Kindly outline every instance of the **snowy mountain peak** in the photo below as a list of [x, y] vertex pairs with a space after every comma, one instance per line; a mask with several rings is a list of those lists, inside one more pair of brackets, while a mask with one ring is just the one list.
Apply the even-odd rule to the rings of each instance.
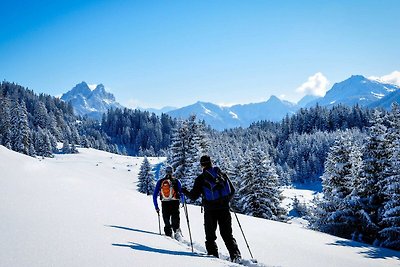
[[95, 90], [100, 91], [105, 91], [105, 88], [103, 84], [98, 84], [95, 89]]
[[352, 75], [351, 77], [346, 80], [359, 80], [357, 81], [367, 80], [367, 78], [362, 75]]
[[272, 96], [265, 102], [268, 103], [270, 105], [277, 105], [290, 106], [288, 107], [292, 106], [294, 106], [297, 104], [284, 100], [283, 100], [274, 95], [270, 95]]
[[62, 97], [67, 98], [71, 98], [75, 95], [81, 95], [86, 97], [90, 95], [92, 91], [90, 89], [87, 83], [83, 81], [84, 82], [82, 82], [78, 84], [74, 87], [67, 93], [62, 96]]
[[267, 103], [280, 103], [282, 102], [279, 98], [274, 95], [271, 95], [269, 99], [268, 98]]
[[106, 91], [106, 90], [103, 84], [98, 84], [94, 90], [91, 90], [86, 82], [81, 82], [72, 89], [66, 93], [62, 95], [61, 99], [72, 104], [73, 107], [76, 114], [81, 116], [86, 115], [93, 118], [100, 119], [103, 113], [105, 113], [108, 109], [113, 108], [123, 108], [115, 99], [114, 95]]
[[347, 105], [352, 106], [356, 104], [363, 106], [367, 106], [371, 104], [371, 103], [380, 99], [392, 92], [397, 91], [399, 88], [395, 85], [382, 83], [378, 81], [371, 80], [361, 75], [354, 75], [349, 78], [341, 82], [334, 84], [332, 88], [328, 91], [324, 97], [310, 102], [305, 106], [309, 107], [314, 105], [317, 103], [324, 106], [330, 106], [339, 104], [343, 104]]
[[113, 101], [115, 101], [115, 98], [113, 94], [109, 93], [105, 90], [105, 88], [103, 84], [100, 84], [96, 86], [96, 87], [93, 91], [93, 95], [95, 95], [100, 98], [104, 100]]

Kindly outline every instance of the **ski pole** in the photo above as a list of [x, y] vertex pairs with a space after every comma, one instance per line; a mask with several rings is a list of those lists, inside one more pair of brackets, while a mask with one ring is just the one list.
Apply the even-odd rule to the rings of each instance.
[[158, 221], [159, 229], [159, 233], [161, 236], [161, 229], [160, 220], [160, 216], [159, 212], [157, 212], [158, 216]]
[[234, 214], [236, 218], [241, 231], [245, 241], [248, 249], [251, 256], [252, 259], [253, 257], [253, 256], [248, 243], [243, 230], [241, 226], [240, 222], [237, 215], [235, 211], [232, 210], [232, 211]]
[[193, 244], [192, 239], [190, 226], [189, 221], [189, 219], [187, 207], [185, 195], [184, 197], [184, 205], [185, 217], [186, 215], [187, 222], [189, 233], [190, 240], [192, 252], [194, 252], [193, 248]]

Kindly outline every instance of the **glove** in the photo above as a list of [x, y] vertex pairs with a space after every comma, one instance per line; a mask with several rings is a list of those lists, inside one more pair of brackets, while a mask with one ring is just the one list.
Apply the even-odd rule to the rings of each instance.
[[159, 215], [160, 210], [158, 207], [156, 210], [156, 211]]

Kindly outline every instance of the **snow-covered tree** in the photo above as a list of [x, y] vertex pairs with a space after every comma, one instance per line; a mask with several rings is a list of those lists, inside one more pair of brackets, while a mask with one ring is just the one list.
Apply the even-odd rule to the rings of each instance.
[[357, 210], [359, 206], [357, 201], [358, 197], [355, 193], [354, 186], [359, 179], [359, 175], [362, 170], [362, 164], [359, 144], [355, 142], [351, 132], [346, 130], [336, 139], [328, 154], [325, 164], [325, 170], [322, 176], [322, 183], [324, 196], [317, 204], [316, 221], [313, 227], [325, 232], [337, 235], [342, 237], [349, 238], [356, 232], [358, 222], [357, 217]]
[[49, 125], [49, 120], [48, 122], [49, 117], [44, 103], [42, 102], [38, 102], [38, 103], [34, 108], [33, 119], [33, 123], [35, 127], [39, 127], [42, 129], [46, 129]]
[[0, 96], [0, 144], [10, 149], [11, 149], [11, 120], [10, 103], [9, 99], [6, 98], [1, 95]]
[[378, 110], [374, 110], [373, 116], [369, 130], [369, 135], [366, 142], [363, 162], [364, 166], [363, 178], [359, 187], [359, 191], [360, 201], [364, 209], [362, 224], [363, 230], [362, 239], [367, 242], [373, 242], [377, 240], [379, 228], [378, 224], [383, 214], [383, 208], [385, 197], [383, 193], [383, 182], [388, 175], [388, 171], [390, 167], [391, 149], [393, 144], [387, 139], [388, 130], [385, 124], [387, 118], [385, 114]]
[[43, 130], [39, 125], [38, 127], [38, 131], [33, 134], [34, 138], [34, 145], [36, 153], [36, 155], [41, 156], [48, 157], [52, 156], [52, 152], [53, 150], [50, 138], [48, 132]]
[[388, 131], [389, 140], [392, 142], [391, 152], [390, 165], [387, 171], [388, 176], [384, 178], [382, 184], [383, 194], [385, 199], [382, 214], [382, 218], [379, 224], [383, 229], [379, 232], [380, 236], [381, 245], [390, 248], [400, 250], [400, 109], [399, 105], [396, 103], [392, 105], [392, 111], [389, 117], [390, 127]]
[[17, 101], [13, 101], [11, 108], [11, 146], [13, 150], [25, 154], [34, 156], [34, 150], [32, 150], [31, 137], [31, 133], [28, 122], [28, 117], [26, 107], [23, 101], [20, 105]]
[[138, 182], [137, 187], [138, 185], [138, 191], [145, 194], [150, 195], [153, 193], [155, 187], [154, 178], [150, 162], [148, 161], [147, 157], [144, 157], [144, 159], [140, 167], [140, 170], [138, 176]]
[[204, 128], [196, 120], [196, 116], [189, 116], [189, 119], [184, 121], [178, 122], [177, 128], [174, 131], [171, 140], [170, 152], [168, 161], [175, 171], [175, 176], [180, 179], [183, 186], [191, 188], [193, 184], [194, 180], [201, 171], [199, 161], [201, 155], [206, 154], [207, 144]]
[[71, 149], [69, 143], [67, 139], [66, 138], [63, 142], [62, 151], [62, 153], [66, 154], [70, 154], [71, 153]]
[[242, 208], [244, 213], [252, 216], [274, 220], [284, 220], [286, 212], [280, 205], [282, 199], [281, 192], [278, 188], [279, 183], [274, 164], [271, 161], [266, 153], [257, 148], [253, 148], [249, 153], [248, 161], [246, 159], [242, 171], [242, 182], [240, 186], [239, 194], [241, 198]]

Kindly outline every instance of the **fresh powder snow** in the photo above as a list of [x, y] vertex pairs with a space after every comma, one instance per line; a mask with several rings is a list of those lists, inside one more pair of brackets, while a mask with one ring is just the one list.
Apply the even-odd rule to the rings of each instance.
[[[56, 155], [52, 158], [34, 158], [14, 152], [0, 145], [0, 266], [174, 266], [240, 266], [225, 260], [206, 256], [204, 244], [203, 215], [199, 206], [188, 205], [188, 210], [195, 254], [191, 252], [188, 230], [183, 209], [181, 207], [181, 223], [184, 239], [181, 243], [166, 237], [159, 235], [158, 218], [152, 203], [152, 197], [137, 192], [137, 175], [143, 158], [123, 156], [90, 149], [79, 148], [79, 154]], [[326, 266], [352, 267], [356, 266], [387, 267], [400, 265], [400, 252], [376, 247], [309, 230], [300, 225], [277, 222], [242, 215], [238, 215], [252, 252], [259, 263], [253, 266], [291, 266], [295, 267]], [[232, 215], [234, 236], [237, 240], [244, 259], [251, 259], [248, 250], [234, 215]], [[221, 258], [228, 258], [228, 253], [219, 235], [217, 240]], [[150, 163], [155, 164], [162, 162], [165, 158], [149, 158]], [[304, 191], [304, 198], [310, 198], [309, 192]], [[296, 194], [288, 190], [289, 195]], [[248, 260], [245, 264], [252, 265]]]

